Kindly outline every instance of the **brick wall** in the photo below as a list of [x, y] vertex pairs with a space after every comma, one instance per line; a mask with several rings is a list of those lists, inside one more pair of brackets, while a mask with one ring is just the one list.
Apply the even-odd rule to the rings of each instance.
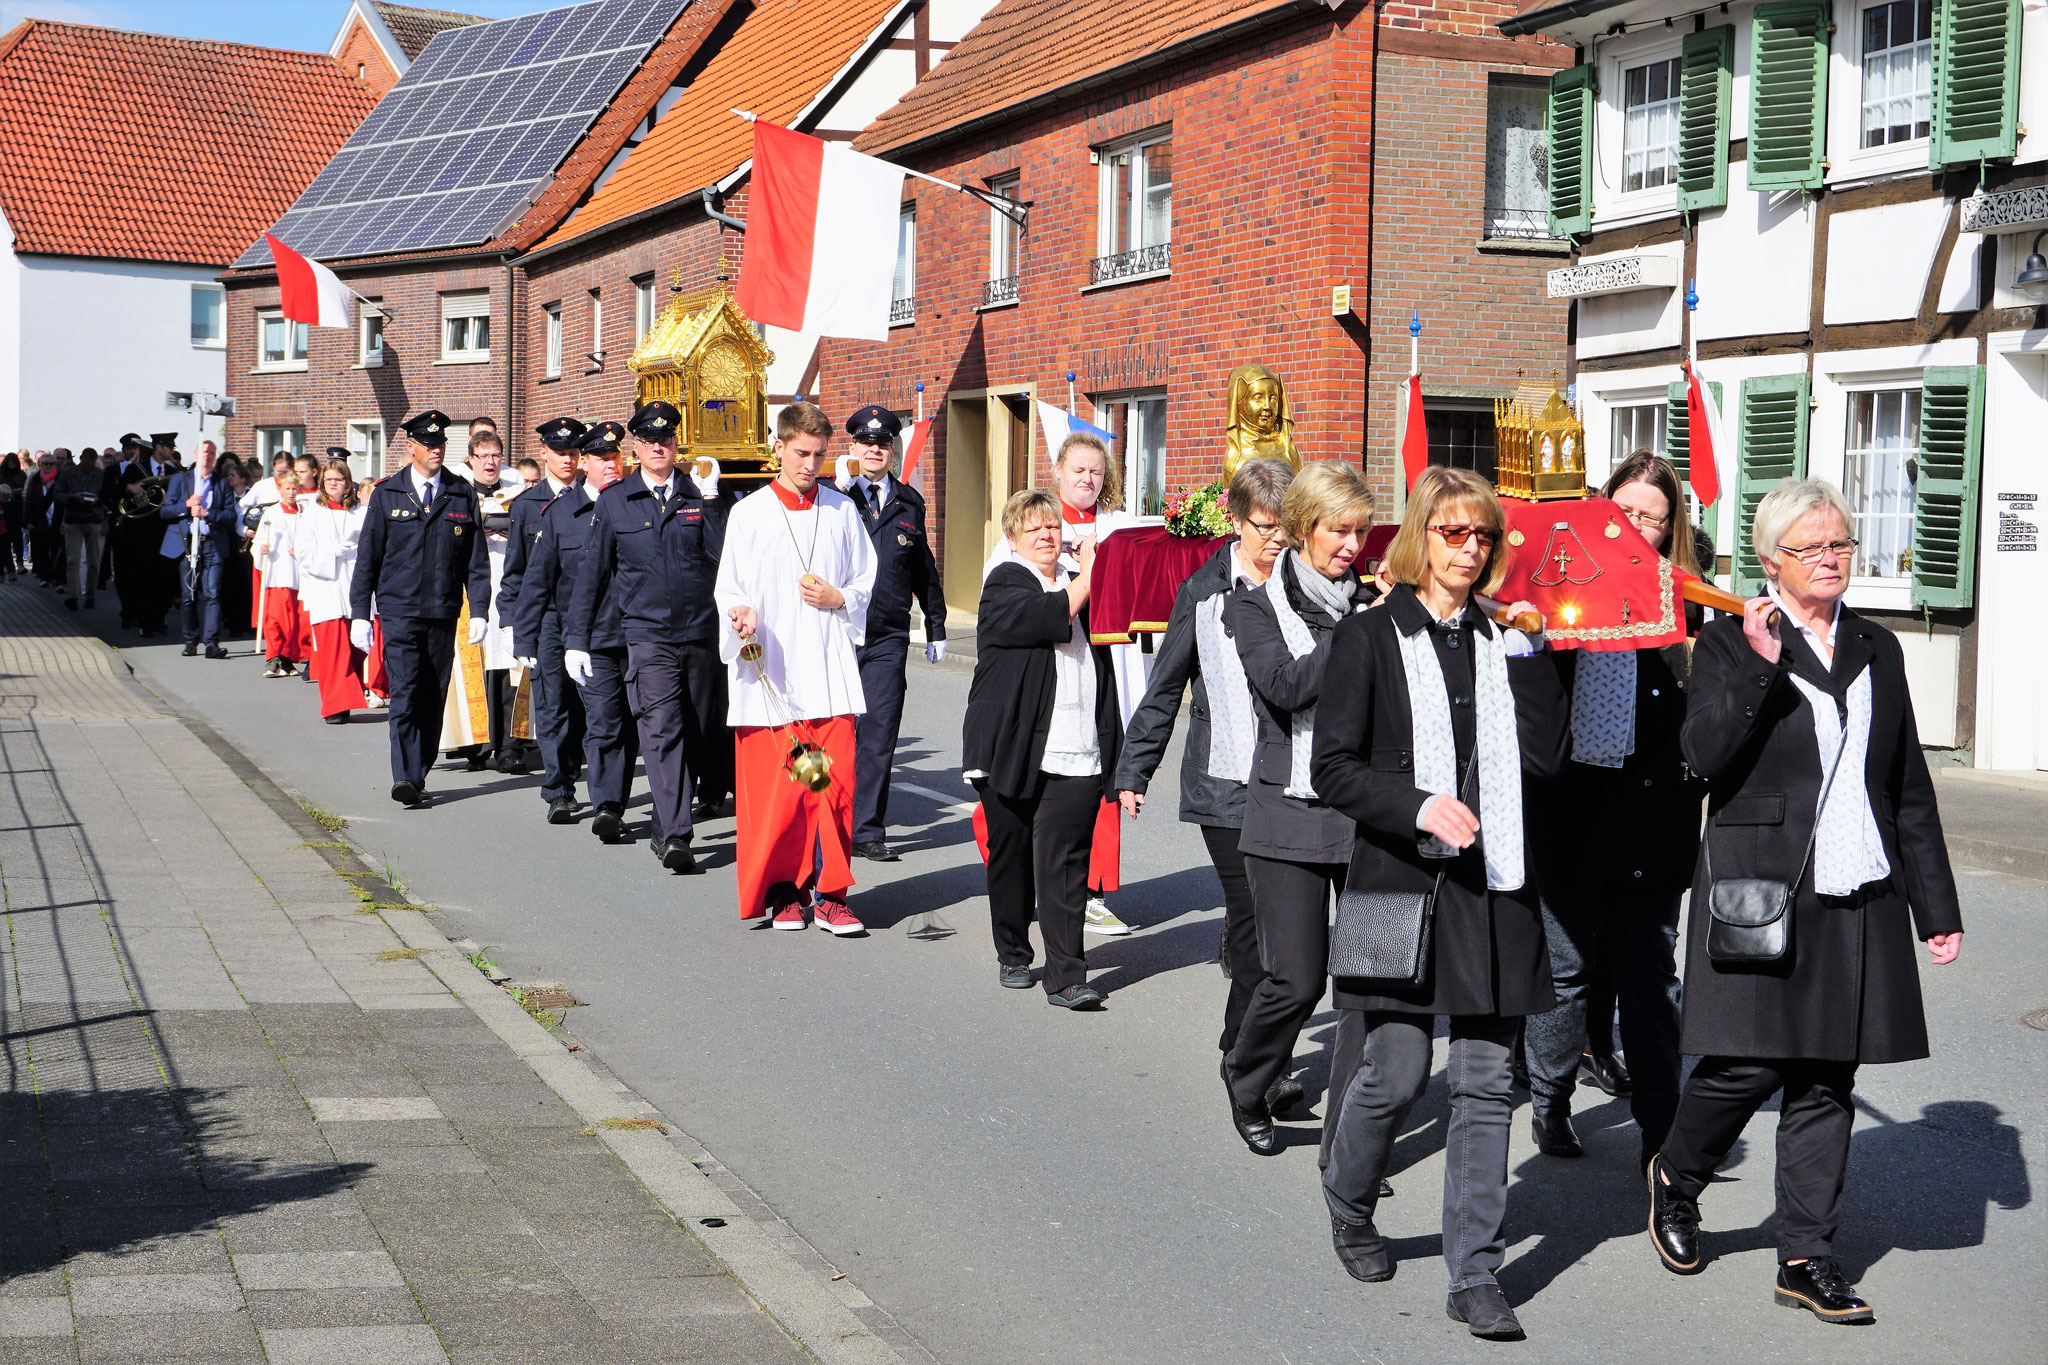
[[367, 88], [380, 98], [397, 83], [399, 75], [381, 47], [372, 37], [358, 17], [352, 21], [335, 59], [345, 72], [360, 79]]

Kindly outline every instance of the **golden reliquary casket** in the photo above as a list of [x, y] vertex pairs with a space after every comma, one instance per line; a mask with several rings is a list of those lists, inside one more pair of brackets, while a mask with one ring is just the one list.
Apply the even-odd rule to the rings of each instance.
[[769, 480], [776, 471], [766, 413], [767, 369], [775, 359], [723, 285], [686, 294], [672, 288], [672, 299], [626, 364], [636, 377], [635, 407], [654, 401], [669, 401], [683, 415], [678, 454], [684, 462], [708, 455], [719, 462], [722, 484], [746, 487]]
[[1527, 501], [1582, 499], [1587, 495], [1584, 426], [1554, 384], [1524, 381], [1511, 398], [1496, 400], [1495, 447], [1497, 490], [1500, 496]]

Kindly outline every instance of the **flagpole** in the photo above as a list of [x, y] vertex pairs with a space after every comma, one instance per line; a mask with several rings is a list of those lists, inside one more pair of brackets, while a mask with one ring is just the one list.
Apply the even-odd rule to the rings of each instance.
[[1409, 327], [1411, 342], [1411, 360], [1410, 377], [1419, 376], [1419, 337], [1421, 330], [1418, 305], [1413, 310]]
[[1076, 415], [1075, 408], [1075, 372], [1069, 370], [1065, 376], [1069, 392], [1068, 411], [1070, 415]]
[[916, 395], [916, 420], [922, 421], [924, 416], [924, 404], [925, 382], [917, 381], [914, 387]]
[[[905, 174], [954, 191], [968, 194], [1004, 213], [1018, 223], [1020, 230], [1024, 230], [1030, 205], [977, 187], [945, 180], [914, 168], [893, 163], [886, 163]], [[732, 108], [728, 111], [750, 123], [759, 122], [759, 116], [743, 109]]]

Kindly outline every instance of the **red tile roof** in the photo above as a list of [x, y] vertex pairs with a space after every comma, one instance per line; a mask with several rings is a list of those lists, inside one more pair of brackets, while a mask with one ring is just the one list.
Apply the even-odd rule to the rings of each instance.
[[0, 36], [0, 206], [22, 253], [227, 265], [291, 204], [374, 105], [374, 97], [326, 55], [136, 33], [31, 19]]
[[1037, 97], [1071, 87], [1167, 49], [1275, 10], [1335, 8], [1335, 0], [1000, 0], [946, 57], [854, 141], [857, 150], [878, 155], [914, 144]]
[[752, 125], [728, 112], [737, 106], [785, 126], [807, 107], [899, 5], [902, 0], [759, 0], [699, 75], [605, 184], [541, 245], [550, 247], [696, 191], [729, 175], [751, 156]]
[[489, 22], [486, 17], [435, 9], [428, 9], [387, 3], [383, 0], [372, 0], [373, 7], [399, 45], [407, 61], [415, 60], [434, 36], [449, 29]]

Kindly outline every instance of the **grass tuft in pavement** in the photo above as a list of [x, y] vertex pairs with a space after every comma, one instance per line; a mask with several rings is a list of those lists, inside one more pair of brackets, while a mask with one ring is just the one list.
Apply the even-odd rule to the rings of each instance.
[[632, 1131], [654, 1131], [664, 1133], [668, 1131], [667, 1125], [660, 1119], [645, 1117], [623, 1118], [609, 1117], [599, 1121], [599, 1126], [606, 1129]]
[[422, 954], [423, 950], [415, 948], [401, 948], [381, 951], [375, 955], [376, 961], [387, 962], [417, 960]]
[[[318, 805], [302, 796], [295, 798], [303, 810], [318, 824], [329, 833], [338, 834], [348, 827], [347, 819]], [[342, 845], [329, 845], [337, 848]]]

